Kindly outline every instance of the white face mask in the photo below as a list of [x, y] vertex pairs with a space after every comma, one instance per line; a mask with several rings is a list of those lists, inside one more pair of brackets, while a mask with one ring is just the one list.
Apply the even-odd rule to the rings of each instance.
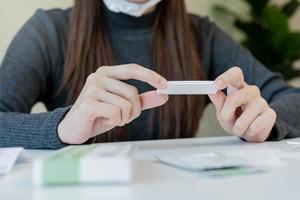
[[103, 0], [104, 3], [109, 10], [113, 12], [120, 13], [120, 12], [122, 13], [136, 17], [140, 17], [141, 16], [150, 8], [154, 6], [162, 0], [149, 0], [148, 2], [144, 3], [136, 3], [130, 2], [126, 0]]

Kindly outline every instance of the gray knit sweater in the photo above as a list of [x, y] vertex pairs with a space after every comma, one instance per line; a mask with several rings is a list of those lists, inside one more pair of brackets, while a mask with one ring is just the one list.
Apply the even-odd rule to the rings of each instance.
[[[35, 148], [56, 149], [65, 146], [59, 139], [57, 133], [58, 125], [70, 107], [66, 106], [67, 90], [55, 95], [61, 83], [66, 45], [66, 40], [71, 9], [65, 10], [56, 9], [47, 11], [39, 10], [33, 16], [21, 29], [12, 41], [0, 68], [0, 147], [15, 146], [22, 146], [26, 148]], [[300, 90], [288, 86], [279, 75], [271, 72], [255, 59], [250, 53], [235, 42], [228, 36], [205, 18], [191, 15], [191, 19], [204, 36], [203, 44], [199, 44], [203, 41], [197, 41], [197, 46], [202, 47], [201, 52], [205, 72], [208, 79], [212, 80], [232, 66], [241, 66], [244, 72], [246, 81], [250, 84], [255, 84], [261, 89], [262, 95], [270, 104], [273, 109], [277, 112], [278, 118], [269, 140], [277, 140], [300, 136]], [[113, 52], [118, 64], [131, 63], [136, 63], [149, 68], [155, 70], [152, 58], [152, 27], [156, 12], [137, 18], [132, 17], [122, 14], [117, 14], [106, 10], [105, 22], [107, 23], [109, 35], [112, 45]], [[142, 140], [147, 138], [145, 133], [147, 120], [147, 111], [143, 111], [141, 116], [126, 127], [130, 140]], [[30, 114], [31, 107], [38, 101], [44, 102], [50, 112], [38, 114]], [[149, 90], [149, 86], [140, 82], [133, 81], [129, 82], [134, 85], [142, 92]], [[152, 139], [156, 139], [157, 134], [154, 130]]]

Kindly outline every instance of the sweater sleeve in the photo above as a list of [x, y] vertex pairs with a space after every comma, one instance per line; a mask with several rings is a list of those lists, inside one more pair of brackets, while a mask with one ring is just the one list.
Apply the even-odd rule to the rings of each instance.
[[[54, 55], [49, 53], [50, 51], [55, 53], [56, 49], [54, 45], [48, 42], [49, 33], [54, 31], [51, 24], [48, 20], [45, 12], [40, 10], [24, 25], [14, 38], [9, 47], [0, 68], [0, 133], [1, 137], [0, 142], [0, 147], [19, 146], [26, 148], [33, 148], [56, 149], [65, 146], [59, 139], [57, 132], [57, 128], [59, 123], [69, 109], [69, 107], [61, 108], [49, 112], [38, 114], [29, 114], [32, 107], [37, 101], [42, 100], [47, 93], [47, 82], [49, 79]], [[56, 37], [53, 33], [51, 37]]]
[[238, 44], [229, 36], [206, 19], [203, 24], [202, 29], [206, 30], [205, 34], [208, 39], [206, 45], [206, 49], [210, 49], [208, 53], [210, 60], [206, 63], [209, 63], [208, 70], [208, 76], [210, 79], [214, 79], [221, 74], [230, 68], [230, 67], [237, 66], [241, 67], [244, 73], [245, 81], [249, 84], [258, 86], [260, 88], [262, 96], [277, 113], [277, 120], [270, 136], [267, 140], [279, 140], [287, 138], [300, 137], [300, 89], [289, 86], [283, 79], [280, 74], [272, 72], [257, 60], [254, 57], [249, 51]]

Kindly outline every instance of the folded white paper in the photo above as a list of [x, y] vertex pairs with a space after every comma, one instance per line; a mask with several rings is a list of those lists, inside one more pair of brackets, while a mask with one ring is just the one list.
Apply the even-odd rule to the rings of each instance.
[[20, 147], [17, 147], [13, 148], [0, 148], [0, 175], [8, 174], [10, 172], [14, 165], [16, 161], [20, 154], [24, 149]]

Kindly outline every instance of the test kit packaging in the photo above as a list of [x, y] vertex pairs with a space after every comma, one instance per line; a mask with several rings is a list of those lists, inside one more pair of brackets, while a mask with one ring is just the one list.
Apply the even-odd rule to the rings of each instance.
[[74, 184], [89, 183], [128, 183], [133, 180], [135, 168], [135, 162], [133, 158], [133, 155], [135, 147], [129, 144], [92, 144], [94, 145], [70, 146], [62, 149], [50, 156], [44, 159], [38, 160], [33, 163], [32, 174], [32, 178], [33, 184], [38, 185]]

